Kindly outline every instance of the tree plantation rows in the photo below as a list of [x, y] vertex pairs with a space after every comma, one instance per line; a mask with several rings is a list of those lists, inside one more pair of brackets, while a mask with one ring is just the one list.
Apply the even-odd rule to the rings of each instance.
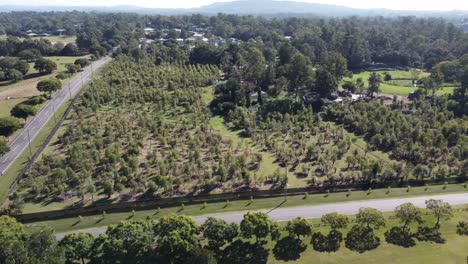
[[[439, 228], [453, 217], [453, 209], [445, 202], [433, 199], [426, 201], [426, 210], [419, 209], [409, 202], [395, 208], [393, 220], [386, 218], [382, 212], [372, 208], [361, 208], [356, 216], [351, 217], [334, 212], [321, 216], [321, 224], [314, 225], [304, 218], [297, 218], [281, 224], [272, 221], [267, 214], [259, 212], [250, 212], [244, 215], [240, 224], [228, 223], [221, 219], [210, 217], [200, 226], [191, 218], [181, 215], [166, 215], [154, 220], [149, 217], [145, 220], [132, 220], [109, 226], [106, 232], [96, 237], [88, 233], [68, 234], [58, 242], [49, 229], [31, 232], [25, 231], [23, 225], [8, 216], [0, 216], [0, 263], [9, 263], [127, 263], [265, 263], [273, 259], [285, 261], [299, 260], [305, 250], [328, 253], [342, 250], [343, 246], [352, 251], [361, 253], [377, 249], [384, 242], [402, 247], [411, 247], [418, 246], [416, 241], [442, 244], [447, 243]], [[459, 221], [455, 232], [462, 237], [468, 235], [468, 222]], [[386, 229], [383, 236], [375, 232]], [[103, 212], [102, 219], [107, 217]]]
[[165, 65], [157, 66], [149, 61], [137, 63], [126, 57], [121, 57], [109, 65], [103, 77], [93, 83], [75, 109], [71, 124], [59, 139], [59, 145], [51, 155], [46, 155], [36, 164], [21, 185], [34, 198], [55, 196], [64, 197], [77, 195], [90, 197], [101, 191], [109, 197], [115, 193], [172, 195], [178, 193], [184, 194], [190, 192], [208, 192], [215, 188], [223, 187], [238, 188], [239, 183], [250, 178], [257, 169], [262, 157], [246, 146], [234, 144], [209, 127], [209, 117], [200, 86], [209, 84], [218, 77], [218, 68], [210, 66], [192, 65], [187, 66]]
[[451, 175], [464, 176], [468, 168], [468, 133], [465, 121], [455, 118], [452, 112], [447, 110], [447, 101], [439, 97], [434, 104], [422, 101], [411, 104], [403, 104], [395, 101], [390, 108], [383, 106], [376, 102], [369, 103], [365, 102], [338, 104], [327, 107], [325, 115], [327, 119], [342, 124], [349, 130], [359, 135], [363, 135], [369, 142], [372, 147], [390, 152], [393, 158], [403, 161], [407, 164], [399, 164], [396, 168], [399, 174], [403, 173], [406, 165], [414, 167], [413, 174], [416, 178], [427, 178], [433, 176], [440, 178], [448, 177]]

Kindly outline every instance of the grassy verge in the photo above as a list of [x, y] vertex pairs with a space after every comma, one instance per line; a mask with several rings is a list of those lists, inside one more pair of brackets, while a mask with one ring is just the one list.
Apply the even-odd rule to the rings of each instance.
[[389, 193], [385, 189], [375, 190], [369, 193], [366, 191], [358, 191], [352, 192], [348, 197], [347, 193], [331, 193], [327, 195], [322, 194], [308, 195], [306, 198], [304, 195], [290, 196], [285, 203], [284, 197], [257, 199], [252, 202], [248, 200], [226, 202], [216, 203], [210, 203], [205, 206], [200, 204], [194, 205], [187, 205], [182, 208], [181, 206], [169, 208], [164, 208], [160, 210], [152, 210], [136, 211], [134, 217], [132, 212], [122, 213], [107, 214], [104, 218], [100, 215], [88, 216], [83, 216], [80, 221], [78, 218], [72, 218], [39, 222], [25, 225], [29, 228], [34, 228], [46, 226], [50, 227], [58, 232], [62, 232], [96, 227], [105, 226], [129, 219], [138, 219], [155, 218], [172, 213], [178, 213], [193, 216], [217, 213], [277, 208], [280, 207], [289, 207], [332, 203], [365, 200], [408, 197], [417, 196], [441, 194], [460, 192], [467, 192], [463, 185], [453, 185], [448, 185], [444, 190], [442, 186], [432, 186], [427, 189], [424, 187], [419, 187], [411, 188], [408, 193], [406, 188], [397, 188], [391, 189]]
[[[5, 174], [0, 178], [0, 201], [2, 202], [6, 199], [8, 194], [8, 190], [11, 185], [15, 180], [20, 172], [26, 165], [30, 158], [30, 154], [28, 149], [25, 149], [22, 153], [16, 160], [9, 168]], [[31, 143], [31, 147], [32, 153], [35, 153], [40, 147], [49, 135], [56, 124], [53, 116], [47, 123], [40, 131], [38, 135], [33, 139]], [[71, 101], [72, 100], [68, 100], [59, 108], [57, 110], [56, 114], [57, 118], [63, 115]]]
[[[319, 263], [323, 264], [342, 263], [354, 263], [358, 264], [365, 263], [403, 263], [407, 264], [414, 263], [436, 264], [443, 263], [465, 263], [468, 256], [468, 236], [460, 236], [455, 233], [457, 223], [460, 221], [468, 221], [468, 211], [454, 213], [454, 217], [448, 221], [442, 222], [441, 230], [442, 236], [448, 241], [444, 244], [438, 244], [426, 242], [417, 242], [416, 246], [409, 248], [402, 248], [385, 242], [384, 236], [384, 232], [393, 226], [400, 225], [396, 219], [389, 219], [392, 213], [384, 213], [388, 227], [376, 230], [376, 234], [380, 237], [381, 244], [377, 249], [363, 253], [357, 253], [346, 248], [343, 243], [337, 252], [329, 253], [321, 253], [313, 250], [308, 239], [305, 241], [307, 248], [296, 261], [291, 261], [287, 263]], [[434, 218], [432, 215], [425, 215], [424, 218], [428, 226], [433, 226]], [[270, 253], [270, 257], [268, 263], [286, 263], [286, 262], [275, 259], [273, 253]], [[315, 227], [314, 231], [321, 231], [326, 234], [329, 230], [327, 227]], [[320, 224], [320, 219], [311, 219], [312, 224]], [[275, 243], [269, 243], [267, 248], [273, 248]], [[351, 226], [346, 230], [341, 230], [346, 234]]]

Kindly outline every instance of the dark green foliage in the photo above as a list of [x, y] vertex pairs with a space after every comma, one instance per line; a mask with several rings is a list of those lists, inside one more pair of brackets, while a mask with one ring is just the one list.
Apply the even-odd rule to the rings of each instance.
[[57, 65], [55, 62], [48, 59], [42, 58], [40, 58], [36, 60], [34, 65], [34, 69], [38, 70], [40, 73], [49, 74], [53, 72], [53, 71], [57, 69]]
[[0, 135], [6, 137], [8, 137], [14, 133], [14, 132], [22, 127], [22, 125], [18, 118], [10, 117], [3, 117], [5, 118], [0, 118]]
[[256, 212], [254, 213], [247, 213], [244, 217], [240, 224], [240, 233], [242, 237], [246, 238], [250, 238], [254, 237], [257, 241], [261, 240], [265, 240], [269, 235], [275, 241], [279, 236], [279, 228], [277, 224], [270, 219], [267, 214], [260, 212]]
[[262, 264], [267, 263], [269, 253], [267, 249], [263, 247], [261, 243], [253, 243], [245, 242], [241, 240], [236, 240], [224, 249], [222, 255], [217, 263], [247, 264]]
[[85, 260], [89, 258], [89, 253], [93, 244], [94, 238], [93, 234], [87, 233], [79, 233], [75, 234], [70, 234], [65, 236], [59, 243], [59, 244], [63, 249], [68, 263], [72, 263], [75, 261], [81, 261], [83, 264]]
[[0, 138], [0, 156], [4, 154], [9, 151], [9, 148], [7, 142], [2, 138]]
[[18, 118], [22, 118], [26, 120], [29, 116], [33, 116], [36, 114], [37, 110], [35, 107], [27, 104], [22, 103], [15, 106], [14, 106], [10, 112], [12, 116]]
[[456, 233], [459, 235], [464, 235], [468, 236], [468, 222], [464, 221], [460, 221], [457, 225], [456, 229]]
[[403, 227], [395, 226], [390, 229], [390, 230], [385, 232], [385, 238], [387, 243], [389, 243], [403, 247], [407, 248], [412, 247], [416, 245], [416, 243], [413, 238], [408, 227]]
[[209, 217], [201, 227], [201, 232], [203, 233], [203, 237], [208, 240], [208, 248], [214, 250], [218, 250], [227, 243], [230, 243], [238, 235], [238, 231], [239, 227], [235, 223], [229, 224], [224, 221], [220, 219]]
[[[391, 155], [398, 160], [405, 160], [414, 164], [428, 165], [432, 161], [441, 159], [446, 160], [452, 158], [460, 161], [467, 157], [458, 156], [461, 146], [466, 144], [468, 137], [466, 127], [463, 123], [453, 118], [453, 114], [446, 109], [446, 99], [438, 98], [432, 107], [427, 101], [411, 105], [406, 105], [401, 108], [390, 109], [375, 102], [358, 102], [351, 104], [334, 104], [326, 109], [326, 116], [328, 120], [343, 124], [348, 130], [360, 135], [364, 135], [375, 148], [385, 151], [391, 151]], [[443, 154], [442, 149], [447, 149], [448, 153]]]
[[277, 241], [277, 242], [274, 248], [273, 247], [273, 252], [275, 259], [280, 260], [287, 261], [291, 261], [296, 260], [300, 258], [300, 254], [306, 250], [307, 246], [302, 240], [289, 236], [287, 236]]
[[83, 68], [89, 65], [90, 63], [90, 61], [88, 59], [84, 58], [78, 58], [80, 59], [76, 59], [74, 63], [75, 65], [79, 65], [82, 69]]
[[49, 96], [54, 92], [60, 89], [61, 89], [62, 85], [61, 81], [57, 79], [53, 78], [48, 79], [44, 80], [43, 80], [38, 83], [37, 86], [37, 90], [41, 92], [48, 93], [49, 95]]
[[288, 231], [289, 235], [292, 236], [296, 236], [298, 239], [302, 236], [310, 236], [312, 233], [312, 225], [305, 219], [301, 218], [297, 218], [290, 221], [289, 220], [286, 226], [285, 225], [285, 230]]
[[442, 236], [438, 228], [432, 228], [425, 226], [419, 226], [417, 231], [414, 236], [417, 240], [422, 241], [434, 242], [435, 243], [442, 244], [446, 243], [446, 241]]
[[324, 236], [321, 232], [317, 232], [312, 235], [311, 243], [313, 246], [314, 250], [321, 252], [335, 252], [339, 250], [340, 246], [341, 243], [343, 239], [342, 234], [341, 232], [336, 230], [331, 230], [327, 236]]
[[362, 225], [354, 225], [348, 233], [345, 239], [345, 246], [349, 249], [361, 253], [375, 249], [380, 245], [380, 238], [375, 235], [373, 229], [370, 227]]

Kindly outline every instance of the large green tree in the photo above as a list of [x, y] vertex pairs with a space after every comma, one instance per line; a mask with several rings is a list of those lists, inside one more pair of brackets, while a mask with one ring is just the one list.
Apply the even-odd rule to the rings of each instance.
[[248, 239], [254, 237], [258, 240], [265, 240], [270, 235], [273, 239], [277, 239], [279, 235], [279, 229], [278, 225], [269, 218], [266, 214], [262, 212], [257, 212], [253, 213], [249, 213], [245, 214], [243, 219], [240, 224], [240, 230], [243, 237]]
[[385, 219], [383, 215], [379, 210], [372, 208], [360, 208], [358, 213], [356, 216], [356, 222], [359, 224], [364, 225], [368, 227], [372, 227], [377, 229], [385, 226]]
[[85, 264], [86, 259], [88, 259], [90, 251], [94, 241], [94, 236], [89, 233], [73, 233], [65, 236], [58, 244], [64, 249], [66, 258], [68, 263], [72, 263], [78, 260], [83, 264]]
[[436, 218], [435, 228], [440, 228], [440, 220], [443, 219], [447, 220], [453, 217], [453, 210], [449, 203], [445, 202], [441, 200], [430, 199], [425, 202], [426, 204], [426, 208], [432, 212]]
[[61, 89], [62, 85], [61, 81], [55, 78], [51, 78], [49, 79], [40, 81], [37, 85], [37, 89], [38, 91], [48, 93], [50, 97], [51, 96], [53, 92], [57, 91], [57, 90]]
[[372, 97], [375, 95], [373, 94], [380, 92], [380, 85], [382, 82], [382, 78], [380, 74], [375, 72], [372, 72], [369, 77], [368, 80], [368, 95]]
[[57, 64], [53, 61], [48, 59], [42, 58], [40, 58], [35, 61], [34, 69], [35, 69], [41, 73], [48, 74], [52, 73], [53, 71], [57, 69]]
[[203, 233], [203, 237], [208, 241], [208, 247], [213, 250], [219, 250], [223, 246], [228, 243], [232, 242], [233, 239], [238, 235], [238, 231], [239, 227], [234, 223], [228, 224], [224, 220], [211, 217], [209, 217], [201, 227], [201, 232]]

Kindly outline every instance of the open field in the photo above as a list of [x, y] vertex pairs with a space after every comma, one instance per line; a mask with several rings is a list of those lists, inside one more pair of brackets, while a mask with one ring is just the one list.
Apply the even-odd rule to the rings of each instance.
[[[286, 202], [284, 197], [256, 199], [252, 202], [248, 200], [234, 201], [230, 201], [227, 207], [225, 202], [217, 203], [209, 203], [205, 206], [201, 204], [191, 205], [185, 205], [183, 210], [179, 207], [162, 208], [157, 214], [157, 210], [148, 210], [136, 211], [134, 217], [132, 217], [133, 213], [108, 213], [103, 220], [101, 215], [87, 216], [83, 216], [81, 220], [77, 223], [77, 218], [71, 218], [33, 223], [26, 225], [31, 228], [45, 226], [51, 227], [58, 232], [61, 232], [105, 226], [129, 219], [136, 219], [156, 218], [173, 213], [178, 213], [191, 216], [195, 216], [218, 213], [233, 212], [249, 210], [270, 209], [334, 203], [353, 201], [394, 198], [453, 193], [468, 191], [463, 185], [448, 185], [445, 190], [440, 186], [430, 186], [426, 191], [426, 187], [413, 187], [408, 193], [406, 188], [393, 188], [387, 194], [387, 190], [382, 189], [374, 190], [370, 193], [366, 191], [359, 191], [351, 192], [350, 196], [346, 193], [312, 194], [307, 196], [301, 195], [288, 197]], [[26, 205], [25, 211], [46, 211], [63, 208], [63, 203], [52, 203], [40, 210], [31, 204]]]
[[[76, 41], [76, 36], [49, 36], [45, 37], [36, 37], [31, 39], [44, 39], [48, 40], [53, 43], [55, 43], [60, 42], [64, 44], [73, 43]], [[3, 35], [2, 36], [1, 34], [0, 39], [5, 39], [9, 36]], [[26, 38], [20, 38], [22, 40]]]
[[[74, 63], [75, 60], [82, 57], [75, 57], [55, 56], [50, 57], [44, 57], [57, 63], [57, 69], [52, 73], [48, 75], [38, 75], [37, 71], [34, 68], [34, 63], [30, 63], [30, 70], [23, 80], [16, 83], [10, 84], [8, 82], [4, 82], [0, 84], [0, 105], [0, 116], [9, 116], [10, 111], [15, 105], [24, 101], [28, 98], [42, 94], [36, 89], [36, 87], [38, 82], [45, 79], [53, 77], [59, 73], [66, 71], [66, 65], [69, 64]], [[64, 83], [68, 82], [64, 79]]]
[[[388, 81], [385, 81], [380, 85], [381, 93], [387, 95], [397, 95], [406, 96], [413, 92], [417, 90], [417, 88], [413, 87], [412, 82], [413, 77], [411, 71], [375, 71], [381, 74], [383, 78], [385, 72], [389, 73], [392, 77], [392, 80]], [[356, 74], [353, 74], [352, 80], [356, 80], [361, 77], [367, 86], [368, 84], [368, 79], [371, 72], [367, 71]], [[452, 94], [454, 87], [450, 84], [446, 84], [446, 86], [436, 92], [437, 95]], [[426, 72], [420, 71], [419, 72], [418, 78], [423, 78], [430, 74]], [[345, 78], [345, 80], [350, 80], [350, 78]]]

